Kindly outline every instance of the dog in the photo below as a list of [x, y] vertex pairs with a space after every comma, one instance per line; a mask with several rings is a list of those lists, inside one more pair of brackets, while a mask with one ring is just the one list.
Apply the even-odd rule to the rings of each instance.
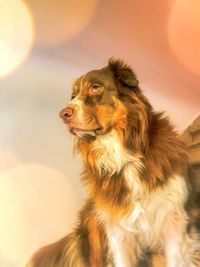
[[194, 267], [198, 264], [192, 256], [199, 250], [199, 244], [197, 240], [189, 235], [188, 230], [189, 219], [185, 209], [189, 192], [189, 186], [187, 175], [188, 154], [184, 144], [179, 138], [169, 121], [163, 114], [155, 112], [140, 88], [138, 80], [132, 68], [121, 60], [111, 58], [106, 66], [99, 70], [93, 70], [77, 79], [73, 86], [71, 100], [64, 109], [60, 112], [60, 116], [69, 130], [75, 137], [75, 150], [82, 155], [84, 166], [82, 179], [88, 191], [88, 199], [80, 212], [77, 224], [72, 233], [55, 243], [41, 249], [34, 255], [27, 266], [34, 267], [135, 267], [143, 257], [146, 251], [164, 253], [167, 267]]

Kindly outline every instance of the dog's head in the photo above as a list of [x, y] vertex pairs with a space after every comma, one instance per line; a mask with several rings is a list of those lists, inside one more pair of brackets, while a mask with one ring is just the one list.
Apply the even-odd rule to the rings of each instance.
[[77, 79], [73, 86], [71, 100], [65, 108], [60, 112], [60, 116], [67, 125], [71, 133], [88, 142], [95, 140], [100, 135], [104, 135], [113, 130], [122, 132], [128, 144], [135, 142], [134, 146], [139, 145], [139, 139], [144, 139], [145, 137], [151, 111], [151, 107], [139, 88], [136, 76], [130, 67], [119, 60], [110, 59], [107, 66], [99, 70], [93, 70]]

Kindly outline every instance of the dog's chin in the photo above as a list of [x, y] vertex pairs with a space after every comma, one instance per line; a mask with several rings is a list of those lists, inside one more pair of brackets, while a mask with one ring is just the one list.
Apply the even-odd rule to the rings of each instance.
[[83, 129], [75, 128], [69, 128], [70, 132], [74, 135], [80, 138], [87, 140], [95, 140], [98, 135], [102, 134], [102, 130], [103, 129], [99, 128], [92, 130]]

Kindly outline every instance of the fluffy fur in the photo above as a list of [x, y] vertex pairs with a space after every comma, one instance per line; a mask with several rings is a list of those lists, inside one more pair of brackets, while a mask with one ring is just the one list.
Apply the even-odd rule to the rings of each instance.
[[27, 267], [132, 267], [137, 266], [145, 251], [164, 253], [167, 267], [192, 267], [197, 266], [193, 257], [199, 246], [197, 240], [191, 238], [187, 231], [189, 220], [185, 208], [188, 197], [188, 183], [186, 177], [187, 160], [188, 156], [184, 145], [180, 140], [167, 118], [161, 113], [155, 113], [139, 87], [137, 78], [132, 69], [122, 61], [111, 59], [103, 69], [91, 71], [77, 79], [72, 89], [72, 101], [61, 111], [60, 115], [68, 127], [70, 132], [75, 135], [75, 148], [82, 156], [84, 164], [82, 179], [88, 190], [88, 200], [79, 215], [78, 223], [74, 231], [68, 236], [54, 244], [43, 248], [33, 256]]

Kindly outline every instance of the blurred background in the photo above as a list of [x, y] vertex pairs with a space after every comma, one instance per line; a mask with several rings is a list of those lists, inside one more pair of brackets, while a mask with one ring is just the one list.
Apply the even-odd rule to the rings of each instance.
[[81, 163], [80, 159], [74, 156], [72, 151], [73, 139], [66, 131], [63, 124], [59, 118], [58, 113], [70, 99], [71, 85], [76, 77], [92, 69], [103, 67], [111, 56], [122, 58], [131, 65], [137, 74], [142, 88], [154, 106], [156, 110], [165, 110], [170, 117], [177, 130], [183, 132], [187, 127], [200, 113], [200, 0], [139, 0], [129, 0], [125, 1], [113, 0], [0, 0], [0, 163], [0, 267], [19, 267], [23, 266], [32, 253], [41, 246], [54, 241], [68, 233], [75, 222], [77, 212], [83, 202], [85, 193], [80, 182]]

